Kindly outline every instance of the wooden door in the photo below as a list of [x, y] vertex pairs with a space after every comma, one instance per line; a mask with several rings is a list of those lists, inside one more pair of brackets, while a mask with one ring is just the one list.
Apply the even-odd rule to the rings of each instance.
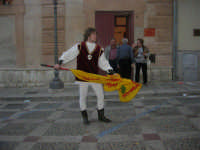
[[113, 37], [114, 29], [114, 14], [110, 12], [96, 12], [95, 19], [95, 24], [97, 32], [97, 42], [103, 47], [107, 47], [105, 46], [109, 45], [110, 41]]

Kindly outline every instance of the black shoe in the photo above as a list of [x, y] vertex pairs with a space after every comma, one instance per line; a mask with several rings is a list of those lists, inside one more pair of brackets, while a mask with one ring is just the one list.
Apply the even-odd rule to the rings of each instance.
[[89, 125], [90, 123], [88, 119], [88, 115], [86, 110], [82, 111], [81, 112], [83, 120], [83, 122], [85, 125]]
[[111, 120], [105, 117], [104, 114], [104, 109], [100, 109], [102, 110], [97, 110], [98, 114], [98, 120], [104, 122], [108, 123], [112, 121]]

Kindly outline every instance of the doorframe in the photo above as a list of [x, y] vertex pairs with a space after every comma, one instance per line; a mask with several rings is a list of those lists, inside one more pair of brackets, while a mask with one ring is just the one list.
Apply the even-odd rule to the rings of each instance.
[[[95, 17], [97, 13], [108, 13], [113, 14], [117, 16], [129, 16], [129, 20], [128, 20], [129, 22], [128, 24], [129, 28], [128, 26], [129, 33], [128, 37], [129, 41], [129, 45], [130, 44], [134, 42], [134, 18], [135, 14], [134, 16], [134, 11], [110, 11], [96, 10], [95, 13]], [[96, 28], [96, 23], [95, 26]]]

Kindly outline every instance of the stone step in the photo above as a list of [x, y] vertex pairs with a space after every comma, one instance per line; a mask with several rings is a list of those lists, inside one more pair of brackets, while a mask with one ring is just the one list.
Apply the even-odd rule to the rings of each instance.
[[[54, 93], [35, 93], [37, 94], [31, 93], [30, 94], [18, 95], [19, 96], [14, 95], [0, 96], [0, 100], [3, 101], [23, 101], [27, 100], [36, 101], [58, 101], [75, 100], [79, 99], [79, 92], [75, 91], [77, 92], [71, 93], [71, 92], [52, 94]], [[138, 99], [144, 98], [147, 99], [156, 99], [160, 98], [160, 99], [164, 98], [177, 97], [190, 97], [195, 96], [200, 97], [200, 92], [196, 90], [193, 90], [189, 91], [173, 91], [164, 91], [156, 93], [157, 92], [146, 91], [142, 91], [137, 94], [135, 98]], [[119, 100], [119, 97], [117, 92], [116, 91], [114, 92], [105, 92], [105, 99], [108, 100]], [[95, 100], [96, 98], [94, 92], [89, 92], [88, 97], [89, 100]]]

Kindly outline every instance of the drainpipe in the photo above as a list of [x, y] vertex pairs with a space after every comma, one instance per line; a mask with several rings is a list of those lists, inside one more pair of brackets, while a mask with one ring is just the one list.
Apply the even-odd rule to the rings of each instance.
[[177, 68], [177, 0], [173, 0], [173, 61], [172, 76], [172, 80], [176, 80], [177, 78], [176, 74]]

